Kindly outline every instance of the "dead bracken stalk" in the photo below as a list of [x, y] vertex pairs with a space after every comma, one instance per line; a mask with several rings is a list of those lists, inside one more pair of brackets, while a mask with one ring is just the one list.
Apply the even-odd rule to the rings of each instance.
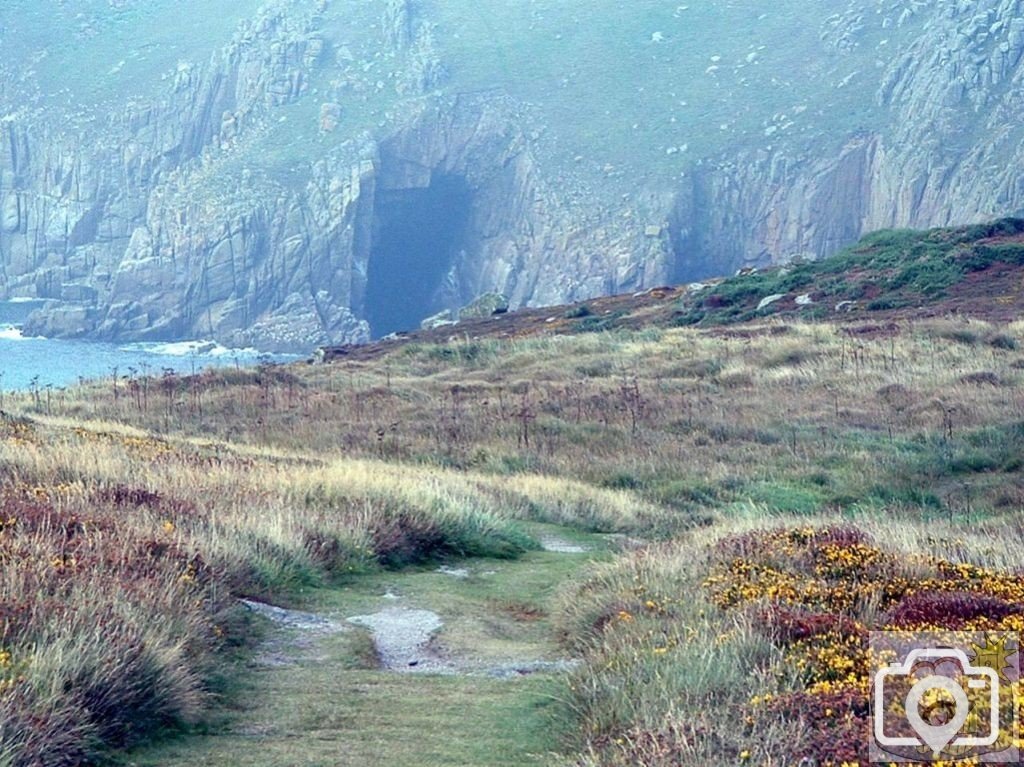
[[529, 385], [524, 387], [521, 395], [519, 409], [515, 411], [514, 415], [519, 425], [517, 441], [520, 448], [530, 448], [530, 432], [531, 424], [536, 420], [537, 416], [533, 408], [531, 397], [531, 390]]

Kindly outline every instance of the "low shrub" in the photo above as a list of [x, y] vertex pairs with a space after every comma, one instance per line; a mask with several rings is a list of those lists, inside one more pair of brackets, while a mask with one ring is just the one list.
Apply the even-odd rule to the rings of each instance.
[[[581, 767], [618, 767], [630, 764], [682, 765], [731, 764], [867, 764], [871, 727], [869, 715], [870, 679], [879, 661], [868, 646], [870, 630], [1013, 630], [1024, 625], [1024, 575], [964, 561], [973, 549], [961, 540], [906, 536], [917, 529], [907, 525], [883, 530], [886, 536], [902, 535], [912, 554], [883, 547], [863, 527], [841, 524], [741, 530], [727, 536], [694, 535], [691, 540], [635, 552], [617, 562], [593, 566], [561, 599], [555, 615], [565, 645], [585, 659], [569, 682], [568, 701], [581, 724]], [[945, 554], [928, 552], [925, 540], [932, 540]]]
[[716, 604], [728, 611], [756, 608], [761, 630], [786, 653], [786, 666], [800, 670], [802, 688], [779, 695], [755, 696], [749, 711], [753, 721], [782, 719], [807, 725], [806, 737], [791, 756], [825, 765], [867, 763], [871, 726], [868, 703], [870, 685], [876, 662], [867, 647], [868, 630], [962, 631], [1015, 630], [1024, 624], [1024, 576], [924, 554], [906, 555], [883, 549], [856, 527], [824, 527], [757, 531], [724, 539], [715, 549], [705, 587]]

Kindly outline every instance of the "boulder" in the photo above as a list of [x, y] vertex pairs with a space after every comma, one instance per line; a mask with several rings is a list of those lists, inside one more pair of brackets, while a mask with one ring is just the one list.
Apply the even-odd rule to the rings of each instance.
[[342, 108], [340, 104], [334, 103], [323, 103], [320, 109], [319, 128], [321, 132], [326, 133], [332, 132], [336, 130], [340, 123], [342, 115]]
[[61, 299], [67, 302], [87, 304], [94, 304], [98, 298], [98, 292], [96, 288], [85, 284], [74, 283], [64, 284], [61, 291]]
[[62, 304], [54, 302], [31, 313], [24, 323], [23, 332], [26, 336], [41, 336], [49, 338], [72, 338], [86, 336], [95, 329], [97, 318], [96, 310], [88, 306]]
[[228, 336], [229, 345], [237, 347], [253, 347], [274, 353], [297, 354], [309, 353], [317, 347], [364, 343], [370, 340], [369, 324], [357, 318], [347, 308], [332, 306], [325, 292], [321, 291], [314, 296], [304, 293], [296, 292], [289, 295], [281, 306], [259, 318], [247, 328], [241, 329]]
[[759, 303], [757, 307], [757, 311], [760, 311], [785, 298], [785, 294], [775, 294], [763, 298]]
[[420, 326], [422, 330], [431, 330], [440, 327], [456, 324], [452, 310], [446, 309], [423, 320]]
[[509, 308], [509, 300], [504, 294], [490, 292], [483, 294], [459, 311], [458, 320], [476, 319], [489, 317], [493, 315], [507, 312]]

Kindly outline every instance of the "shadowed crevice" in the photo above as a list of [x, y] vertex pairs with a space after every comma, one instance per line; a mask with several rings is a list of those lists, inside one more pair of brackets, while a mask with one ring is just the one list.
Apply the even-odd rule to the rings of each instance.
[[463, 244], [471, 209], [472, 195], [466, 180], [459, 176], [435, 174], [427, 188], [386, 191], [378, 193], [374, 215], [372, 242], [369, 255], [364, 315], [370, 324], [372, 335], [378, 338], [393, 332], [415, 329], [424, 318], [441, 310], [439, 291]]

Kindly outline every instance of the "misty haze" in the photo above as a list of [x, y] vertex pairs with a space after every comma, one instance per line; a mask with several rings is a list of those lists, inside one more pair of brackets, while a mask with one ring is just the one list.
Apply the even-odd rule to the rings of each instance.
[[0, 0], [0, 767], [247, 765], [864, 767], [868, 764], [1018, 762], [1021, 742], [1018, 635], [1024, 628], [1024, 391], [1024, 0]]

